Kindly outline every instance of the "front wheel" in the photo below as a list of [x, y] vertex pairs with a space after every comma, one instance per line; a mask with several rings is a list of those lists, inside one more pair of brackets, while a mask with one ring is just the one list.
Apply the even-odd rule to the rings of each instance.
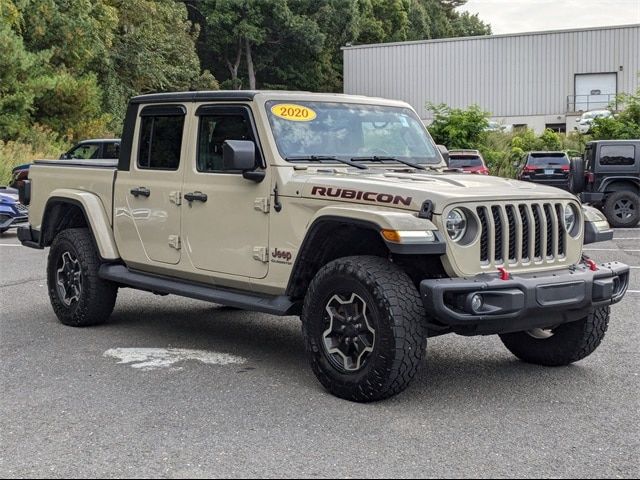
[[303, 332], [307, 353], [314, 372], [324, 387], [337, 397], [358, 402], [370, 402], [388, 398], [404, 390], [415, 376], [421, 364], [426, 347], [425, 313], [418, 291], [406, 273], [384, 258], [362, 256], [342, 258], [331, 262], [322, 268], [311, 283], [305, 299], [302, 316]]
[[510, 352], [520, 359], [528, 363], [546, 366], [564, 366], [581, 360], [593, 353], [600, 344], [607, 330], [610, 316], [610, 306], [594, 308], [586, 317], [580, 320], [558, 326], [554, 328], [544, 329], [539, 328], [528, 331], [500, 335], [501, 340]]
[[80, 327], [97, 325], [105, 322], [109, 317], [114, 307], [118, 289], [116, 284], [101, 279], [98, 275], [100, 262], [90, 231], [85, 228], [75, 228], [62, 231], [56, 236], [51, 246], [48, 258], [47, 272], [48, 288], [51, 304], [61, 323], [69, 326]]

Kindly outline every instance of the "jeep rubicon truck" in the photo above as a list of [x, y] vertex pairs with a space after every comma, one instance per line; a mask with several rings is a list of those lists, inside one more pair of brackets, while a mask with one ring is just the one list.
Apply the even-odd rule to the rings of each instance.
[[610, 225], [617, 227], [634, 227], [640, 223], [640, 139], [635, 140], [600, 140], [587, 143], [583, 158], [576, 158], [571, 160], [571, 171], [569, 177], [569, 188], [571, 192], [579, 196], [583, 202], [588, 203], [603, 211]]
[[30, 207], [29, 226], [19, 229], [21, 243], [34, 248], [50, 247], [47, 268], [48, 290], [53, 309], [63, 324], [79, 327], [104, 323], [112, 313], [119, 288], [128, 287], [161, 294], [175, 294], [243, 309], [278, 315], [300, 315], [307, 354], [318, 380], [337, 397], [362, 402], [384, 399], [405, 390], [421, 366], [428, 337], [450, 333], [465, 335], [499, 335], [507, 348], [523, 361], [549, 366], [566, 365], [590, 355], [602, 341], [609, 320], [610, 306], [622, 299], [628, 286], [629, 268], [617, 262], [597, 265], [582, 254], [583, 242], [612, 238], [608, 224], [597, 210], [584, 210], [573, 195], [554, 188], [507, 179], [448, 171], [442, 156], [415, 111], [404, 102], [355, 96], [283, 92], [222, 91], [157, 94], [135, 97], [128, 106], [119, 160], [37, 161], [21, 194]]

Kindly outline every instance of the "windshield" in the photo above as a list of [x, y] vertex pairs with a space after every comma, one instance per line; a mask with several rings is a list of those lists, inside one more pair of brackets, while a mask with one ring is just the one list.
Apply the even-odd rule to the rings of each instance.
[[568, 157], [564, 154], [552, 155], [554, 154], [532, 154], [528, 161], [528, 165], [532, 166], [543, 167], [548, 166], [569, 165], [569, 161]]
[[345, 103], [313, 102], [298, 102], [294, 104], [277, 101], [268, 101], [266, 106], [270, 123], [280, 155], [284, 158], [295, 158], [299, 160], [306, 158], [331, 156], [349, 160], [354, 158], [364, 160], [370, 157], [394, 157], [421, 164], [437, 164], [441, 162], [441, 158], [426, 128], [413, 111], [407, 108]]
[[449, 168], [461, 168], [478, 167], [482, 167], [483, 163], [481, 159], [476, 156], [458, 156], [450, 155], [449, 160]]

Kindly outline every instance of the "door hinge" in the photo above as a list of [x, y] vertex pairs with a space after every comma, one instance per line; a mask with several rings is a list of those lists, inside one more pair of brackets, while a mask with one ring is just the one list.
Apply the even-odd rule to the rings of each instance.
[[182, 202], [182, 195], [180, 191], [172, 191], [169, 193], [169, 197], [170, 201], [178, 206], [180, 206]]
[[270, 207], [269, 202], [269, 198], [267, 197], [258, 197], [254, 202], [254, 209], [258, 211], [261, 211], [265, 213], [269, 213]]
[[258, 261], [265, 263], [269, 262], [267, 247], [254, 247], [253, 250], [253, 258]]
[[181, 241], [180, 236], [176, 235], [170, 235], [168, 241], [169, 245], [173, 248], [177, 250], [181, 250]]

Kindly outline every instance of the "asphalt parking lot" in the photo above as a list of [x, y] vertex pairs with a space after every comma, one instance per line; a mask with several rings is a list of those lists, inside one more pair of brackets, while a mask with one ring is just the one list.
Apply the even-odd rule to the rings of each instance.
[[50, 306], [44, 281], [46, 252], [19, 247], [14, 232], [0, 237], [0, 477], [223, 477], [430, 477], [434, 476], [504, 478], [539, 477], [612, 477], [637, 478], [640, 474], [640, 229], [617, 230], [615, 241], [595, 245], [587, 252], [598, 261], [618, 260], [633, 266], [630, 291], [624, 301], [614, 308], [607, 339], [592, 356], [574, 366], [552, 369], [527, 365], [514, 359], [496, 337], [479, 338], [443, 337], [430, 340], [425, 368], [408, 391], [392, 400], [370, 405], [351, 404], [326, 394], [306, 364], [298, 318], [280, 318], [226, 309], [197, 301], [121, 289], [112, 322], [97, 328], [73, 329], [59, 324]]

